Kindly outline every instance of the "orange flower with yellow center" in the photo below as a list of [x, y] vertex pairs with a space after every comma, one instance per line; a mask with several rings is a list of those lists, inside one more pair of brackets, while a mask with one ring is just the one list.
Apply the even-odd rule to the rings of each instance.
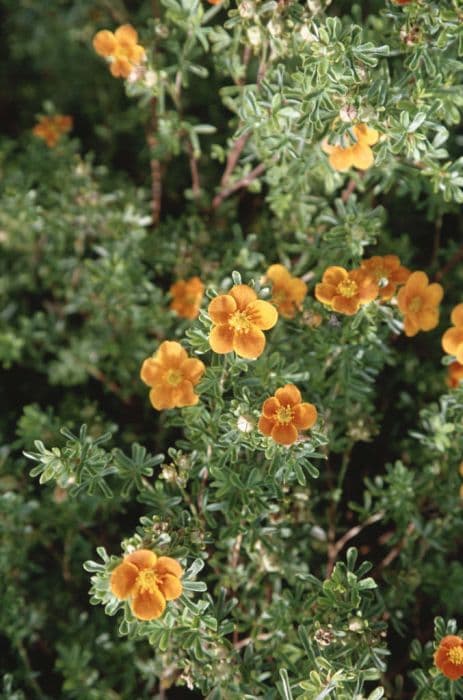
[[370, 273], [379, 285], [379, 295], [382, 300], [386, 301], [391, 299], [394, 295], [399, 285], [405, 284], [411, 273], [408, 269], [402, 266], [400, 260], [396, 255], [391, 254], [384, 256], [374, 256], [361, 262], [361, 268]]
[[456, 361], [450, 364], [447, 369], [447, 377], [446, 381], [447, 385], [451, 388], [457, 388], [463, 380], [463, 365]]
[[291, 445], [297, 440], [300, 430], [306, 430], [312, 427], [317, 419], [317, 408], [312, 404], [303, 402], [299, 389], [294, 384], [287, 384], [283, 387], [278, 389], [274, 396], [265, 400], [262, 407], [262, 414], [259, 420], [258, 428], [261, 433], [272, 438], [276, 443], [284, 445]]
[[374, 164], [374, 155], [371, 146], [376, 144], [379, 138], [379, 133], [365, 124], [356, 124], [352, 129], [355, 139], [354, 143], [348, 142], [345, 146], [329, 144], [326, 140], [322, 143], [322, 150], [329, 155], [329, 162], [332, 168], [341, 172], [346, 171], [355, 166], [358, 170], [366, 170]]
[[302, 279], [292, 276], [288, 270], [281, 264], [274, 264], [269, 267], [266, 273], [266, 277], [272, 282], [272, 301], [277, 308], [279, 313], [286, 318], [294, 318], [296, 311], [300, 309], [303, 301], [307, 293], [307, 286]]
[[241, 284], [233, 287], [228, 294], [223, 294], [216, 297], [209, 303], [208, 312], [213, 324], [209, 337], [209, 342], [212, 350], [220, 355], [233, 351], [239, 356], [249, 359], [255, 359], [261, 355], [264, 349], [266, 341], [263, 331], [271, 329], [276, 323], [278, 319], [278, 313], [274, 306], [268, 302], [258, 299], [255, 291], [247, 285]]
[[180, 578], [183, 574], [183, 569], [177, 561], [169, 557], [162, 556], [158, 558], [151, 550], [140, 549], [124, 557], [123, 561], [112, 572], [110, 582], [111, 591], [118, 598], [123, 600], [129, 599], [132, 612], [140, 620], [150, 620], [158, 618], [163, 614], [167, 601], [177, 599], [182, 593], [182, 585]]
[[152, 388], [149, 395], [151, 403], [156, 410], [170, 409], [196, 405], [200, 398], [194, 391], [194, 387], [200, 380], [205, 370], [204, 364], [198, 359], [189, 357], [185, 349], [177, 341], [164, 341], [153, 356], [143, 362], [140, 375], [143, 382]]
[[439, 319], [439, 305], [443, 296], [443, 289], [441, 285], [437, 283], [429, 284], [429, 280], [426, 274], [420, 270], [411, 274], [406, 283], [400, 290], [397, 297], [399, 309], [404, 316], [404, 327], [405, 333], [409, 338], [415, 335], [420, 331], [428, 331], [433, 329], [438, 325]]
[[200, 306], [202, 301], [204, 290], [204, 286], [199, 277], [195, 276], [187, 280], [179, 280], [170, 287], [170, 293], [173, 298], [169, 308], [180, 316], [189, 319], [195, 319], [199, 314]]
[[454, 635], [449, 635], [442, 638], [434, 655], [434, 661], [437, 668], [446, 676], [452, 680], [457, 680], [463, 676], [463, 639]]
[[442, 346], [445, 352], [456, 357], [458, 363], [463, 364], [463, 303], [462, 303], [453, 308], [451, 315], [451, 321], [454, 327], [447, 330], [442, 337]]
[[364, 269], [356, 269], [349, 272], [342, 267], [332, 266], [325, 270], [321, 283], [317, 284], [315, 288], [315, 296], [318, 301], [330, 307], [337, 312], [349, 315], [355, 314], [361, 306], [375, 299], [378, 294], [378, 285], [372, 275]]
[[145, 49], [137, 43], [138, 39], [137, 31], [128, 23], [119, 27], [114, 33], [108, 30], [101, 30], [93, 37], [93, 47], [98, 54], [109, 60], [110, 64], [110, 71], [113, 76], [127, 78], [135, 67], [136, 67], [146, 58]]
[[68, 133], [72, 128], [73, 124], [73, 120], [71, 116], [63, 115], [55, 115], [53, 116], [42, 116], [39, 120], [37, 125], [33, 129], [33, 134], [39, 138], [43, 139], [46, 143], [48, 147], [52, 148], [56, 146], [62, 135]]

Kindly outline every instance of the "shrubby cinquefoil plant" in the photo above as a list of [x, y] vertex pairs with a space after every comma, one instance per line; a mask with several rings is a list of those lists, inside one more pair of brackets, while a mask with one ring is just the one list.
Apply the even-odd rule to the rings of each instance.
[[0, 140], [0, 264], [1, 268], [0, 357], [2, 372], [0, 472], [0, 631], [6, 643], [2, 699], [56, 698], [84, 700], [202, 697], [212, 700], [380, 700], [450, 700], [463, 697], [463, 486], [463, 221], [462, 88], [463, 8], [460, 0], [280, 1], [181, 0], [57, 3], [8, 0], [4, 52], [8, 51], [8, 89], [0, 99], [6, 131]]

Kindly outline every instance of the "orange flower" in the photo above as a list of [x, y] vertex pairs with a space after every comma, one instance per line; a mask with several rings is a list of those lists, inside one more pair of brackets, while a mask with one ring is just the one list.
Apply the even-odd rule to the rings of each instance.
[[167, 601], [177, 599], [182, 593], [182, 585], [180, 578], [183, 574], [183, 569], [177, 561], [169, 557], [162, 556], [158, 558], [152, 551], [145, 549], [140, 549], [124, 557], [123, 561], [112, 572], [110, 581], [111, 591], [119, 599], [130, 599], [131, 610], [137, 619], [150, 620], [158, 618], [163, 614]]
[[463, 639], [454, 635], [449, 635], [442, 638], [434, 655], [434, 661], [437, 668], [446, 676], [452, 680], [457, 680], [463, 676]]
[[209, 337], [209, 342], [212, 350], [219, 354], [225, 354], [234, 350], [237, 355], [249, 359], [255, 359], [261, 355], [264, 349], [266, 340], [263, 331], [271, 329], [276, 323], [278, 319], [278, 313], [274, 306], [268, 302], [258, 299], [256, 292], [247, 285], [241, 284], [233, 287], [228, 294], [219, 295], [210, 302], [208, 312], [213, 324]]
[[408, 269], [402, 266], [399, 257], [393, 254], [384, 256], [374, 256], [361, 262], [361, 267], [371, 274], [377, 282], [379, 286], [379, 295], [382, 300], [386, 301], [392, 298], [396, 291], [398, 286], [404, 284], [407, 280], [411, 273]]
[[135, 67], [137, 67], [146, 57], [144, 48], [137, 43], [138, 39], [138, 35], [135, 29], [129, 23], [119, 27], [114, 33], [108, 30], [104, 30], [97, 32], [93, 39], [93, 47], [98, 54], [109, 60], [111, 74], [115, 77], [120, 77], [127, 78]]
[[437, 283], [429, 284], [429, 280], [426, 274], [420, 270], [411, 274], [404, 287], [402, 287], [398, 294], [398, 305], [400, 310], [404, 316], [404, 326], [405, 334], [409, 337], [416, 335], [420, 330], [425, 331], [431, 330], [437, 326], [439, 321], [439, 309], [438, 307], [443, 296], [443, 289], [441, 285]]
[[403, 5], [409, 4], [413, 0], [393, 0], [394, 4]]
[[296, 312], [300, 307], [307, 293], [307, 286], [302, 279], [291, 276], [290, 272], [281, 264], [270, 265], [266, 273], [266, 277], [272, 282], [272, 301], [277, 308], [280, 314], [286, 318], [294, 318]]
[[164, 341], [152, 357], [145, 359], [142, 366], [140, 375], [143, 382], [152, 388], [149, 395], [151, 403], [156, 410], [161, 410], [179, 407], [192, 406], [198, 403], [199, 397], [193, 390], [205, 371], [205, 365], [199, 360], [188, 356], [186, 351], [177, 341]]
[[352, 145], [349, 141], [346, 146], [334, 145], [329, 144], [326, 140], [322, 143], [322, 148], [329, 156], [329, 164], [336, 170], [342, 172], [348, 170], [353, 167], [363, 170], [370, 168], [374, 162], [374, 155], [370, 146], [376, 144], [379, 138], [379, 133], [365, 124], [356, 124], [352, 130], [355, 137], [355, 141]]
[[318, 301], [331, 307], [334, 311], [348, 315], [354, 315], [361, 306], [375, 299], [378, 294], [378, 286], [370, 273], [363, 269], [356, 269], [349, 272], [339, 266], [331, 266], [325, 270], [321, 283], [317, 284], [315, 288], [315, 296]]
[[199, 314], [200, 307], [203, 296], [204, 286], [199, 277], [195, 276], [187, 280], [179, 280], [170, 287], [170, 293], [173, 298], [169, 308], [174, 311], [181, 317], [189, 319], [195, 319]]
[[262, 414], [259, 420], [258, 427], [261, 433], [272, 438], [276, 442], [283, 445], [293, 444], [298, 439], [298, 431], [311, 428], [317, 420], [317, 409], [313, 404], [301, 402], [301, 394], [298, 388], [292, 384], [287, 384], [283, 387], [278, 389], [274, 396], [265, 400], [262, 407]]
[[445, 352], [456, 357], [458, 363], [463, 364], [463, 303], [462, 303], [453, 308], [451, 315], [451, 321], [454, 327], [447, 330], [442, 337], [442, 346]]
[[450, 364], [447, 369], [447, 377], [446, 381], [447, 385], [451, 388], [457, 388], [463, 380], [463, 365], [456, 361]]
[[53, 148], [57, 144], [61, 137], [72, 129], [73, 124], [73, 120], [71, 116], [63, 115], [55, 115], [53, 116], [42, 116], [39, 120], [37, 125], [33, 129], [33, 134], [39, 138], [43, 139], [50, 148]]

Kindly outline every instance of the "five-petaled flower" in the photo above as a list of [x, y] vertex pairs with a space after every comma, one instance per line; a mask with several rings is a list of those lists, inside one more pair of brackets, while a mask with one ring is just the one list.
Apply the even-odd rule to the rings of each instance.
[[325, 270], [321, 283], [317, 284], [315, 288], [315, 296], [318, 301], [330, 307], [337, 312], [349, 315], [355, 314], [361, 306], [375, 299], [378, 294], [378, 284], [371, 274], [363, 269], [357, 269], [350, 271], [338, 266], [331, 266]]
[[110, 72], [115, 77], [119, 77], [128, 78], [133, 69], [137, 67], [146, 58], [145, 49], [137, 43], [138, 39], [138, 35], [135, 29], [129, 23], [119, 27], [114, 33], [108, 30], [101, 30], [93, 37], [93, 47], [98, 54], [109, 60], [110, 64]]
[[172, 296], [172, 301], [169, 308], [180, 316], [187, 319], [195, 319], [199, 314], [200, 306], [202, 301], [204, 290], [204, 286], [199, 277], [195, 276], [187, 280], [179, 280], [170, 287], [170, 293]]
[[361, 267], [371, 274], [375, 279], [379, 286], [379, 297], [385, 301], [390, 300], [394, 295], [398, 286], [406, 283], [411, 273], [408, 269], [402, 266], [399, 257], [392, 254], [384, 256], [374, 256], [361, 262]]
[[461, 364], [457, 361], [454, 361], [448, 366], [447, 371], [447, 377], [446, 381], [447, 385], [451, 388], [457, 388], [463, 380], [463, 364]]
[[73, 123], [72, 117], [67, 115], [54, 115], [52, 116], [42, 116], [39, 120], [37, 124], [33, 129], [33, 134], [39, 138], [43, 139], [46, 143], [48, 147], [53, 148], [57, 144], [61, 137], [72, 129]]
[[434, 661], [437, 668], [446, 676], [452, 680], [457, 680], [463, 676], [463, 639], [454, 635], [448, 635], [442, 638], [434, 655]]
[[463, 364], [463, 303], [459, 303], [452, 311], [451, 316], [451, 321], [454, 327], [447, 330], [442, 337], [442, 346], [445, 352], [456, 357], [458, 363]]
[[208, 312], [213, 324], [209, 337], [209, 342], [212, 350], [220, 355], [233, 351], [239, 356], [249, 359], [255, 359], [261, 355], [264, 349], [266, 340], [263, 331], [271, 329], [276, 323], [278, 319], [278, 313], [275, 307], [268, 302], [258, 299], [255, 291], [247, 285], [242, 284], [233, 286], [229, 293], [219, 295], [210, 302]]
[[183, 574], [183, 570], [179, 563], [174, 559], [164, 556], [158, 557], [152, 550], [141, 549], [125, 556], [122, 562], [112, 572], [110, 582], [111, 591], [119, 599], [129, 599], [132, 612], [140, 620], [150, 620], [158, 618], [163, 614], [167, 601], [177, 599], [182, 594], [182, 584], [180, 579]]
[[292, 276], [288, 270], [281, 264], [274, 264], [269, 267], [266, 273], [266, 278], [272, 282], [272, 300], [281, 315], [286, 318], [294, 318], [296, 311], [300, 309], [303, 301], [307, 293], [307, 286], [303, 280]]
[[317, 419], [317, 409], [313, 404], [302, 402], [301, 394], [298, 388], [292, 384], [287, 384], [283, 387], [276, 390], [275, 395], [265, 400], [262, 407], [262, 414], [259, 420], [258, 427], [261, 433], [272, 438], [276, 442], [283, 445], [291, 445], [296, 441], [300, 430], [306, 430], [312, 427]]
[[365, 124], [357, 124], [351, 129], [356, 140], [352, 143], [346, 139], [346, 145], [334, 145], [330, 144], [325, 140], [322, 144], [322, 148], [329, 156], [329, 162], [333, 169], [341, 172], [349, 170], [352, 166], [360, 170], [366, 170], [372, 166], [374, 162], [374, 154], [371, 148], [372, 145], [376, 144], [379, 138], [379, 133]]
[[441, 285], [437, 283], [429, 284], [429, 280], [426, 274], [420, 270], [411, 274], [406, 283], [400, 290], [397, 297], [399, 309], [404, 316], [404, 327], [405, 333], [409, 338], [415, 335], [420, 331], [428, 331], [433, 329], [438, 325], [439, 319], [439, 305], [443, 296], [443, 289]]
[[149, 395], [151, 403], [156, 410], [169, 409], [179, 407], [193, 406], [198, 403], [199, 397], [194, 391], [194, 387], [198, 383], [205, 371], [205, 366], [199, 359], [189, 357], [185, 349], [177, 341], [163, 341], [153, 356], [143, 362], [140, 375], [143, 382], [152, 388]]

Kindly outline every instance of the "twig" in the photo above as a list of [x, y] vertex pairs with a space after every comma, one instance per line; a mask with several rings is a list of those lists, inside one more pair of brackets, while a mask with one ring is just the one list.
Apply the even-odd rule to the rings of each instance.
[[236, 642], [235, 641], [234, 646], [235, 650], [239, 650], [249, 645], [254, 641], [265, 641], [272, 638], [275, 634], [275, 631], [270, 633], [263, 633], [258, 635], [255, 640], [250, 637], [244, 639]]
[[385, 568], [399, 555], [403, 548], [405, 544], [408, 537], [412, 534], [415, 529], [414, 523], [410, 523], [407, 527], [405, 536], [401, 540], [375, 568], [372, 573], [372, 577], [373, 576], [378, 573], [384, 568]]
[[237, 567], [239, 560], [240, 551], [243, 538], [243, 534], [239, 533], [236, 538], [231, 551], [230, 564], [233, 569]]
[[191, 143], [188, 140], [187, 144], [187, 148], [189, 155], [189, 161], [191, 174], [192, 186], [192, 190], [194, 198], [200, 197], [201, 192], [201, 188], [199, 172], [198, 167], [198, 162], [194, 154], [194, 151]]
[[341, 199], [343, 203], [346, 203], [349, 199], [351, 195], [355, 191], [357, 182], [352, 178], [351, 177], [347, 186], [343, 191], [341, 195]]
[[102, 383], [108, 390], [117, 395], [122, 402], [127, 405], [131, 405], [132, 403], [131, 399], [127, 397], [123, 396], [120, 386], [108, 378], [102, 371], [95, 367], [91, 365], [84, 365], [87, 372], [93, 377]]
[[152, 98], [151, 103], [151, 114], [150, 123], [147, 130], [146, 137], [150, 152], [151, 189], [151, 203], [152, 221], [153, 227], [157, 226], [160, 221], [162, 189], [162, 177], [160, 161], [154, 157], [153, 153], [157, 145], [157, 140], [156, 136], [157, 128], [157, 102], [156, 98]]
[[228, 155], [227, 162], [224, 172], [221, 179], [221, 187], [224, 188], [228, 183], [228, 181], [245, 146], [252, 132], [246, 132], [239, 137], [230, 151]]
[[264, 172], [267, 166], [263, 163], [261, 163], [245, 176], [220, 192], [214, 197], [212, 204], [212, 208], [215, 209], [221, 205], [222, 201], [238, 190], [248, 186], [260, 175]]
[[463, 259], [463, 244], [460, 247], [452, 257], [448, 263], [440, 270], [436, 273], [435, 278], [436, 280], [440, 280], [459, 262]]
[[367, 527], [382, 519], [385, 515], [385, 511], [379, 511], [368, 518], [362, 523], [349, 529], [337, 542], [329, 545], [329, 558], [327, 568], [327, 577], [331, 574], [338, 555], [347, 543], [349, 541], [355, 537]]

